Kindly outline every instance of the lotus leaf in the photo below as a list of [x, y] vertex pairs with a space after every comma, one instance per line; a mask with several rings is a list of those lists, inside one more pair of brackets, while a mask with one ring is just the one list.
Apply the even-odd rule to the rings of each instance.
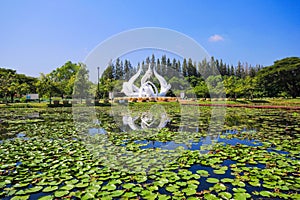
[[54, 196], [59, 198], [60, 197], [67, 196], [65, 195], [69, 194], [69, 191], [63, 190], [59, 190], [55, 192], [54, 195]]
[[58, 186], [49, 186], [45, 188], [41, 191], [47, 193], [48, 192], [52, 192], [58, 189]]
[[208, 178], [207, 177], [206, 182], [211, 183], [218, 183], [219, 181], [219, 179], [213, 178]]

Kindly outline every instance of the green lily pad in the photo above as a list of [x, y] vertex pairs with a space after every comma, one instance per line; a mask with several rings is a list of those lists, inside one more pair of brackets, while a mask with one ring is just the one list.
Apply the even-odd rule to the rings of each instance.
[[60, 197], [67, 196], [65, 195], [69, 194], [69, 191], [64, 190], [62, 191], [58, 190], [60, 191], [56, 191], [54, 194], [54, 196], [59, 198]]
[[216, 195], [212, 194], [207, 193], [209, 194], [204, 194], [204, 199], [209, 200], [219, 200], [219, 199]]
[[130, 189], [134, 187], [136, 185], [132, 183], [125, 183], [127, 184], [123, 184], [122, 187], [126, 189]]
[[116, 189], [116, 185], [113, 184], [109, 184], [104, 186], [103, 185], [102, 190], [105, 190], [112, 191]]
[[88, 186], [90, 184], [88, 183], [84, 183], [80, 182], [82, 183], [77, 183], [75, 186], [78, 188], [84, 188]]
[[234, 179], [228, 178], [225, 178], [221, 179], [221, 182], [226, 183], [230, 183], [234, 181]]
[[61, 190], [65, 190], [69, 191], [73, 189], [74, 187], [74, 185], [66, 185], [64, 186], [63, 186], [59, 189]]
[[0, 188], [4, 188], [6, 185], [6, 183], [4, 182], [0, 182]]
[[198, 170], [195, 172], [201, 176], [202, 176], [206, 177], [209, 176], [209, 172], [205, 170]]
[[208, 178], [207, 177], [206, 182], [211, 183], [218, 183], [219, 181], [219, 179], [213, 178]]
[[29, 199], [30, 195], [25, 195], [23, 196], [15, 196], [10, 199], [12, 200], [25, 200]]
[[167, 191], [172, 193], [178, 191], [178, 187], [177, 187], [174, 185], [170, 185], [166, 187], [166, 189]]
[[114, 197], [119, 197], [125, 192], [122, 190], [116, 190], [112, 192], [111, 191], [111, 196]]
[[245, 183], [243, 181], [236, 179], [231, 183], [233, 186], [245, 187]]
[[84, 194], [81, 198], [82, 200], [95, 199], [95, 198], [94, 194], [88, 192]]
[[121, 196], [128, 198], [132, 198], [137, 196], [137, 194], [133, 192], [127, 192], [125, 193]]
[[25, 190], [24, 192], [27, 194], [35, 193], [40, 191], [44, 188], [41, 186], [36, 186]]
[[47, 195], [47, 196], [40, 197], [39, 200], [52, 200], [55, 198], [51, 195]]
[[245, 193], [246, 191], [246, 189], [242, 188], [233, 188], [232, 190], [236, 193]]
[[194, 197], [188, 197], [187, 200], [198, 200], [198, 198]]
[[251, 197], [251, 195], [247, 193], [234, 193], [234, 199], [237, 200], [245, 200], [250, 197]]
[[249, 184], [255, 187], [260, 187], [262, 185], [258, 182], [249, 182]]
[[[20, 188], [25, 187], [29, 185], [29, 183], [18, 183], [14, 185], [14, 188]], [[0, 189], [1, 187], [1, 182], [0, 184]], [[5, 185], [4, 184], [4, 186], [5, 186]]]
[[228, 192], [222, 192], [218, 194], [218, 195], [224, 199], [228, 200], [232, 198], [232, 194], [231, 194]]
[[49, 186], [45, 188], [41, 191], [47, 193], [48, 192], [52, 192], [58, 189], [58, 186]]
[[73, 180], [66, 181], [65, 184], [68, 185], [73, 185], [79, 182], [79, 180], [75, 179], [71, 179]]
[[149, 191], [154, 191], [158, 190], [158, 187], [155, 185], [151, 186], [147, 188]]
[[176, 181], [176, 184], [182, 187], [187, 185], [187, 182], [178, 181], [177, 183]]
[[269, 191], [260, 191], [260, 193], [259, 194], [264, 197], [269, 197], [273, 196], [273, 193]]
[[221, 175], [227, 173], [225, 171], [221, 170], [213, 170], [214, 173], [217, 174]]
[[188, 188], [186, 188], [181, 191], [185, 193], [186, 193], [187, 196], [190, 196], [196, 194], [197, 190], [196, 192], [196, 189]]

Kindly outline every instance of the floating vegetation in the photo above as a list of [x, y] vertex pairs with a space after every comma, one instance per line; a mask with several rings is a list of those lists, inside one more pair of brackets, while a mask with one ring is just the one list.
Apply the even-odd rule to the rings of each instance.
[[[59, 199], [63, 198], [82, 199], [249, 199], [267, 198], [272, 199], [300, 199], [300, 115], [293, 111], [274, 109], [263, 110], [244, 108], [227, 108], [224, 127], [220, 130], [218, 135], [210, 135], [207, 130], [211, 120], [210, 107], [200, 107], [201, 116], [186, 116], [184, 120], [190, 120], [190, 127], [183, 126], [180, 116], [181, 108], [174, 103], [164, 103], [164, 108], [171, 119], [164, 128], [134, 131], [129, 131], [128, 127], [121, 127], [117, 117], [111, 114], [110, 108], [96, 108], [97, 120], [86, 120], [83, 124], [83, 130], [94, 129], [90, 136], [95, 142], [104, 141], [106, 149], [97, 149], [98, 157], [93, 153], [74, 124], [71, 108], [23, 109], [1, 109], [0, 114], [2, 122], [0, 126], [1, 130], [0, 157], [0, 198], [5, 199]], [[143, 109], [147, 110], [147, 106], [139, 104], [129, 106], [133, 113]], [[169, 151], [174, 151], [173, 157], [167, 162], [161, 161], [170, 157], [159, 156]], [[107, 166], [107, 159], [111, 164]]]

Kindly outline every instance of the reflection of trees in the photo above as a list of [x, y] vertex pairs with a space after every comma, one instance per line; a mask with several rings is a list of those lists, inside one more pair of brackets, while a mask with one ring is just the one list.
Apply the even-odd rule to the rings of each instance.
[[86, 65], [82, 64], [80, 64], [80, 67], [77, 73], [75, 82], [74, 83], [74, 89], [73, 96], [76, 98], [80, 98], [82, 102], [82, 99], [90, 97], [89, 88], [90, 90], [91, 84], [89, 80], [89, 76], [88, 73], [89, 73], [87, 69]]

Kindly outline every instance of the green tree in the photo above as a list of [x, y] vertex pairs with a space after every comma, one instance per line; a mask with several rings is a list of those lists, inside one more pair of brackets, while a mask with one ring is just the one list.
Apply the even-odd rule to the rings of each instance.
[[44, 75], [46, 74], [41, 73], [39, 78], [36, 84], [37, 92], [38, 92], [40, 96], [44, 96], [49, 98], [50, 102], [50, 105], [52, 102], [52, 96], [60, 93], [60, 89], [58, 88], [58, 84], [51, 80], [50, 74]]
[[257, 88], [257, 82], [256, 78], [251, 78], [250, 76], [246, 76], [243, 80], [242, 87], [243, 92], [242, 92], [245, 97], [249, 99], [253, 99], [255, 92]]
[[183, 76], [186, 77], [188, 76], [188, 70], [187, 67], [188, 69], [187, 65], [187, 61], [185, 58], [183, 61], [182, 70]]
[[156, 55], [152, 54], [151, 59], [151, 64], [154, 64], [155, 62], [155, 56]]
[[223, 85], [223, 80], [221, 75], [216, 75], [218, 76], [209, 76], [205, 81], [206, 84], [210, 94], [211, 98], [219, 98], [225, 96], [225, 93]]
[[239, 78], [244, 78], [244, 70], [242, 65], [240, 61], [239, 60], [236, 70], [235, 75]]
[[285, 58], [274, 62], [273, 66], [266, 67], [259, 71], [257, 77], [258, 75], [258, 82], [260, 86], [264, 88], [265, 95], [270, 96], [279, 96], [279, 94], [284, 92], [294, 98], [296, 98], [300, 93], [300, 57], [288, 57], [290, 58]]
[[196, 97], [200, 97], [205, 98], [209, 96], [209, 91], [207, 86], [206, 84], [203, 80], [199, 82], [198, 83], [194, 88], [195, 94], [198, 96]]
[[245, 90], [243, 86], [244, 86], [243, 79], [239, 79], [238, 77], [234, 76], [226, 76], [224, 79], [224, 86], [226, 94], [228, 97], [235, 98], [235, 99], [239, 97], [243, 94], [244, 90]]
[[58, 92], [59, 94], [63, 99], [64, 95], [71, 96], [73, 92], [74, 83], [75, 77], [79, 69], [79, 65], [68, 61], [62, 66], [52, 71], [49, 75], [50, 80], [56, 83], [56, 86], [59, 91]]
[[188, 61], [187, 72], [187, 76], [197, 76], [197, 72], [195, 66], [194, 67], [193, 62], [191, 58], [190, 57]]
[[75, 78], [74, 86], [73, 97], [78, 98], [80, 98], [82, 104], [82, 99], [86, 99], [90, 97], [90, 91], [91, 83], [89, 80], [89, 72], [85, 64], [79, 63], [80, 68], [79, 69], [76, 75], [76, 80]]
[[115, 70], [115, 77], [113, 77], [117, 80], [121, 79], [123, 76], [123, 68], [122, 63], [118, 57], [116, 60], [115, 67], [116, 72]]
[[133, 69], [130, 62], [126, 59], [124, 63], [124, 78], [125, 80], [129, 80], [132, 75], [133, 75], [132, 72]]
[[15, 90], [15, 86], [16, 82], [15, 81], [15, 77], [16, 71], [14, 70], [9, 70], [1, 68], [0, 71], [0, 92], [2, 96], [4, 99], [5, 103], [8, 103], [8, 101], [7, 97], [10, 96], [10, 93]]
[[10, 102], [14, 102], [14, 97], [16, 96], [20, 97], [22, 95], [30, 92], [35, 93], [36, 91], [35, 84], [37, 80], [36, 78], [30, 77], [27, 76], [23, 74], [19, 74], [14, 70], [10, 69], [0, 68], [0, 97], [4, 98], [4, 100], [7, 104], [8, 100], [8, 96], [10, 98]]

